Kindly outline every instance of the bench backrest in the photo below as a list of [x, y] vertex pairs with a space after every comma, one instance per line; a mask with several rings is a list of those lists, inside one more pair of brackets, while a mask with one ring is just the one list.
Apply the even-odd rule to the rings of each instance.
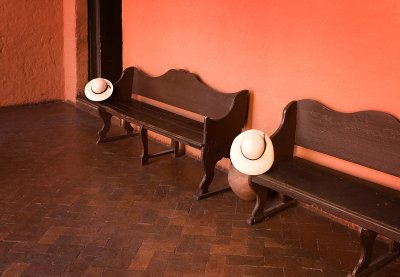
[[364, 111], [352, 113], [343, 113], [334, 111], [316, 101], [310, 100], [301, 100], [297, 101], [296, 124], [295, 144], [310, 149], [320, 152], [355, 163], [400, 177], [400, 123], [398, 119], [384, 112], [370, 111]]
[[184, 70], [178, 70], [172, 69], [162, 75], [157, 77], [153, 77], [134, 67], [133, 82], [133, 94], [140, 95], [163, 103], [183, 109], [194, 113], [213, 118], [219, 118], [224, 116], [229, 112], [233, 105], [235, 98], [238, 93], [221, 93], [209, 87], [202, 82], [197, 75]]

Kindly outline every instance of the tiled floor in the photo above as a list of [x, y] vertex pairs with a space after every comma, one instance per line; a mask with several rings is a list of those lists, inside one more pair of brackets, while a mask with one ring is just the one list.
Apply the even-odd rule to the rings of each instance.
[[[359, 246], [354, 231], [301, 207], [292, 208], [260, 224], [253, 226], [247, 225], [246, 220], [254, 204], [240, 200], [231, 192], [222, 194], [197, 202], [191, 198], [202, 175], [200, 163], [188, 157], [177, 158], [163, 157], [153, 160], [145, 167], [140, 166], [140, 146], [138, 138], [96, 145], [96, 133], [101, 124], [97, 118], [75, 109], [71, 104], [54, 103], [27, 107], [0, 109], [0, 272], [4, 276], [258, 276], [344, 276], [354, 267], [359, 255]], [[399, 259], [373, 276], [400, 276], [400, 263]], [[217, 183], [226, 183], [226, 176], [217, 173]], [[158, 144], [152, 143], [151, 148], [161, 148]]]

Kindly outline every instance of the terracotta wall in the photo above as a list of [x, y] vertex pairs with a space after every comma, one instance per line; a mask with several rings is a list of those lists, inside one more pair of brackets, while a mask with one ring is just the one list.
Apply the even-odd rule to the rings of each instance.
[[[303, 0], [287, 0], [283, 1], [261, 0], [238, 1], [228, 0], [177, 0], [159, 1], [123, 0], [123, 66], [137, 66], [154, 75], [162, 74], [170, 68], [186, 68], [200, 75], [204, 81], [213, 87], [228, 92], [248, 88], [251, 92], [250, 118], [246, 128], [262, 129], [269, 135], [278, 127], [283, 107], [292, 99], [314, 98], [339, 111], [348, 112], [369, 109], [386, 111], [400, 118], [400, 1], [394, 0], [371, 1], [359, 0], [337, 1]], [[393, 181], [383, 178], [392, 186], [400, 188], [400, 182], [398, 178]], [[330, 165], [340, 167], [341, 161], [333, 161]], [[317, 155], [317, 160], [323, 163], [327, 160]], [[374, 177], [376, 173], [367, 173], [367, 177]]]
[[69, 102], [75, 102], [77, 91], [81, 91], [87, 82], [88, 74], [88, 43], [87, 36], [88, 32], [87, 19], [87, 0], [63, 0], [63, 18], [64, 26], [63, 30], [64, 44], [64, 76], [65, 81], [64, 92], [64, 99]]
[[76, 31], [76, 25], [75, 0], [63, 0], [63, 19], [64, 23], [63, 34], [64, 39], [63, 43], [64, 51], [64, 57], [63, 61], [64, 67], [64, 76], [65, 81], [64, 86], [65, 95], [67, 99], [72, 100], [76, 95], [77, 73], [76, 75], [77, 61], [76, 59], [77, 51], [75, 38], [76, 36], [75, 29]]
[[38, 1], [22, 0], [14, 1], [0, 0], [0, 106], [5, 106], [39, 102], [60, 99], [64, 99], [63, 54], [63, 0], [42, 0]]

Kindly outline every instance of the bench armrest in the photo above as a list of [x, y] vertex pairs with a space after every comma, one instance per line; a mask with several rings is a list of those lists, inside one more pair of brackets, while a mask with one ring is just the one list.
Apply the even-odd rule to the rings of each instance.
[[125, 102], [130, 101], [132, 96], [133, 86], [133, 80], [135, 68], [133, 67], [127, 67], [123, 72], [120, 78], [114, 84], [114, 91], [112, 97], [109, 99], [114, 99], [118, 101]]
[[274, 161], [274, 165], [279, 162], [285, 160], [293, 158], [295, 141], [296, 124], [297, 101], [291, 101], [285, 108], [283, 112], [282, 119], [280, 125], [271, 137], [274, 147], [275, 156]]
[[224, 157], [229, 157], [230, 147], [235, 137], [239, 135], [246, 122], [249, 99], [249, 93], [246, 89], [237, 93], [234, 100], [230, 110], [224, 117], [218, 119], [214, 119], [209, 117], [205, 117], [204, 122], [204, 134], [203, 143], [206, 147], [210, 147]]

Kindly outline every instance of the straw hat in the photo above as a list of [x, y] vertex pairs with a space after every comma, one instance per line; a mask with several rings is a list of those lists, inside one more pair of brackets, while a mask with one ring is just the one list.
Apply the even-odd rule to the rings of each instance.
[[259, 130], [251, 129], [253, 130], [248, 130], [238, 135], [234, 140], [231, 146], [230, 155], [231, 160], [234, 167], [239, 171], [245, 174], [250, 175], [258, 175], [263, 173], [270, 169], [273, 163], [274, 159], [274, 151], [272, 142], [270, 138], [263, 132]]
[[87, 98], [93, 101], [101, 101], [105, 100], [111, 96], [113, 91], [113, 87], [112, 83], [108, 80], [103, 78], [95, 78], [88, 82], [85, 87], [84, 92]]

